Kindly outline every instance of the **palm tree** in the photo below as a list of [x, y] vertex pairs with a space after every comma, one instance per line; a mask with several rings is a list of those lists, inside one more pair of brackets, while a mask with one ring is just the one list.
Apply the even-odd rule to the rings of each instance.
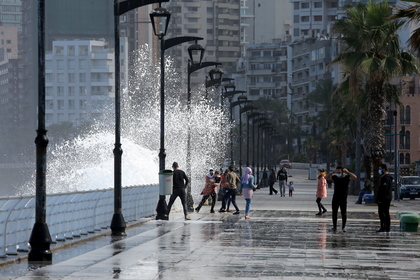
[[310, 167], [312, 166], [312, 162], [317, 150], [319, 150], [320, 146], [314, 137], [310, 136], [304, 140], [303, 145], [306, 149], [306, 153], [309, 160], [310, 166]]
[[[331, 62], [344, 64], [346, 69], [353, 69], [364, 76], [363, 84], [367, 97], [365, 105], [367, 111], [365, 137], [365, 149], [372, 157], [373, 168], [374, 174], [376, 174], [384, 152], [383, 147], [384, 141], [382, 120], [385, 111], [386, 101], [386, 86], [391, 78], [397, 76], [404, 74], [411, 74], [418, 71], [416, 63], [416, 59], [412, 54], [401, 51], [397, 32], [402, 23], [398, 21], [391, 21], [386, 19], [392, 15], [387, 2], [375, 3], [371, 1], [366, 4], [359, 3], [356, 7], [348, 8], [348, 15], [337, 22], [334, 27], [334, 31], [341, 34], [340, 40], [345, 44], [344, 50]], [[376, 176], [376, 181], [379, 181], [379, 176]]]
[[[420, 0], [401, 0], [397, 6], [393, 7], [395, 13], [388, 18], [391, 20], [401, 20], [408, 25], [413, 24], [417, 27], [420, 21]], [[420, 50], [420, 26], [412, 32], [408, 42], [410, 46], [414, 51], [419, 52]]]

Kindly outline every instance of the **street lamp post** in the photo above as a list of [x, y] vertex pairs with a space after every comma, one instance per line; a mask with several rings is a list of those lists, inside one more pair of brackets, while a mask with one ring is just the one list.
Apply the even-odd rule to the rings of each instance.
[[[187, 205], [188, 211], [192, 212], [194, 211], [193, 202], [191, 191], [192, 182], [191, 177], [192, 172], [191, 167], [191, 106], [191, 83], [190, 81], [192, 73], [206, 67], [213, 66], [221, 65], [223, 63], [213, 62], [202, 62], [204, 54], [204, 48], [200, 45], [196, 43], [196, 44], [190, 46], [188, 49], [190, 60], [188, 61], [187, 78], [187, 108], [189, 116], [188, 126], [187, 147], [187, 173], [190, 178], [189, 184], [187, 187]], [[195, 64], [194, 53], [200, 56], [199, 57], [198, 62]]]
[[[165, 86], [164, 82], [165, 76], [164, 54], [166, 50], [174, 46], [185, 42], [192, 41], [202, 40], [204, 38], [192, 36], [187, 36], [172, 38], [165, 40], [164, 38], [166, 34], [169, 23], [170, 17], [171, 15], [169, 11], [159, 5], [159, 7], [155, 9], [150, 13], [150, 17], [155, 35], [159, 38], [160, 42], [160, 66], [161, 72], [160, 87], [160, 139], [159, 162], [159, 169], [161, 173], [165, 168], [165, 161], [166, 155], [165, 151], [164, 138], [165, 134], [164, 129], [165, 128], [164, 121], [164, 111], [165, 91], [164, 93]], [[165, 198], [165, 194], [160, 194], [158, 204], [156, 209], [157, 213], [156, 219], [161, 220], [168, 220], [168, 209]], [[158, 21], [163, 18], [163, 24], [164, 28], [161, 33], [157, 28]]]
[[[236, 87], [232, 86], [232, 83], [228, 83], [230, 84], [225, 85], [225, 92], [222, 96], [222, 98], [228, 98], [230, 106], [230, 123], [233, 124], [233, 107], [243, 103], [244, 101], [249, 102], [251, 101], [247, 101], [247, 98], [239, 102], [239, 98], [242, 97], [247, 97], [243, 95], [238, 97], [238, 101], [234, 102], [232, 102], [233, 98], [236, 94], [243, 94], [247, 92], [245, 91], [239, 90], [235, 90]], [[230, 133], [229, 137], [230, 145], [230, 164], [233, 165], [233, 126], [231, 125]], [[232, 105], [232, 103], [234, 103], [237, 105]], [[233, 88], [233, 90], [229, 90], [227, 89], [232, 89]]]
[[[242, 96], [238, 96], [238, 101], [236, 101], [230, 102], [230, 120], [231, 124], [233, 123], [233, 117], [232, 119], [233, 113], [233, 107], [244, 104], [248, 104], [251, 103], [245, 95], [240, 95]], [[233, 126], [231, 125], [230, 132], [230, 157], [231, 161], [230, 164], [233, 165]], [[242, 115], [240, 111], [239, 112], [239, 123], [240, 121], [239, 128], [239, 136], [241, 140], [239, 142], [239, 153], [241, 153], [242, 147], [241, 143], [242, 139], [242, 130], [241, 126], [242, 122]], [[243, 92], [240, 93], [245, 93], [245, 91]], [[239, 161], [241, 162], [241, 158]]]
[[[240, 119], [239, 129], [240, 133], [239, 154], [239, 164], [241, 168], [240, 169], [240, 174], [242, 177], [242, 114], [255, 109], [259, 109], [258, 108], [250, 105], [247, 105], [240, 109], [240, 116], [239, 121]], [[248, 140], [247, 141], [248, 143]]]
[[[249, 166], [248, 158], [249, 154], [249, 140], [248, 142], [249, 134], [249, 115], [247, 112], [247, 152], [246, 157], [247, 155], [247, 160], [246, 165]], [[249, 111], [253, 112], [252, 111], [255, 109], [259, 109], [256, 107], [251, 105], [247, 105], [240, 109], [240, 115]], [[242, 167], [242, 158], [240, 153], [240, 166]], [[241, 138], [240, 145], [240, 150], [242, 150], [242, 140]], [[240, 170], [240, 175], [242, 175], [242, 169], [241, 167]], [[242, 127], [242, 125], [239, 126]]]
[[36, 197], [35, 222], [29, 240], [31, 247], [28, 257], [28, 262], [36, 262], [51, 263], [52, 259], [52, 254], [50, 250], [51, 238], [47, 223], [46, 222], [46, 152], [48, 144], [47, 131], [45, 125], [45, 0], [39, 0], [38, 3], [38, 124], [37, 135], [35, 139], [36, 149]]
[[110, 226], [113, 236], [124, 236], [126, 235], [125, 231], [126, 225], [122, 212], [122, 192], [121, 188], [122, 182], [122, 168], [121, 164], [122, 158], [121, 137], [120, 105], [121, 107], [120, 88], [120, 30], [119, 26], [120, 20], [120, 16], [129, 11], [142, 6], [160, 2], [169, 2], [169, 0], [144, 0], [140, 1], [132, 0], [114, 0], [114, 33], [115, 55], [115, 123], [115, 144], [113, 152], [114, 154], [114, 212]]

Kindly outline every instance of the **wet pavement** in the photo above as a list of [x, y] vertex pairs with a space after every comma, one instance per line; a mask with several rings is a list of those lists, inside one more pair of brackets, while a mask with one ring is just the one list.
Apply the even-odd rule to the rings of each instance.
[[[250, 220], [245, 220], [243, 214], [220, 213], [210, 214], [209, 207], [204, 206], [199, 213], [191, 213], [192, 221], [184, 221], [182, 213], [171, 213], [169, 221], [159, 221], [151, 220], [143, 224], [127, 229], [127, 238], [112, 241], [111, 236], [106, 235], [84, 243], [54, 251], [53, 264], [36, 269], [31, 269], [26, 261], [1, 266], [0, 279], [181, 279], [371, 279], [420, 279], [420, 235], [416, 233], [401, 232], [395, 215], [396, 211], [420, 211], [420, 200], [392, 201], [392, 225], [390, 233], [376, 233], [379, 223], [376, 206], [354, 204], [358, 197], [348, 196], [348, 220], [345, 233], [339, 231], [335, 233], [329, 230], [332, 226], [330, 212], [321, 217], [315, 216], [317, 209], [315, 201], [316, 180], [307, 180], [307, 171], [292, 170], [296, 190], [292, 197], [275, 195], [268, 195], [268, 189], [258, 189], [254, 196]], [[332, 189], [328, 189], [328, 197], [322, 201], [329, 211], [331, 206]], [[238, 204], [242, 212], [245, 205], [243, 197], [237, 197]], [[341, 227], [340, 214], [338, 226]]]

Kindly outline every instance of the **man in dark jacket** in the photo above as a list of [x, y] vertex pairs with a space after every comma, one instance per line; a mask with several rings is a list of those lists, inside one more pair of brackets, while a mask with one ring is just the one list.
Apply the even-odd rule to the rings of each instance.
[[184, 171], [179, 169], [179, 166], [177, 162], [174, 162], [172, 166], [174, 170], [173, 177], [173, 189], [172, 194], [169, 201], [168, 208], [168, 217], [173, 204], [177, 197], [180, 197], [183, 208], [185, 219], [186, 220], [191, 220], [191, 219], [188, 214], [187, 210], [186, 201], [186, 186], [188, 185], [189, 181]]
[[277, 175], [277, 179], [279, 182], [279, 186], [281, 197], [285, 196], [285, 187], [287, 183], [288, 177], [286, 168], [284, 166], [278, 171]]
[[378, 212], [381, 224], [380, 228], [377, 232], [390, 232], [390, 215], [389, 211], [392, 198], [392, 185], [393, 177], [388, 173], [386, 164], [380, 164], [378, 173], [381, 174], [381, 178], [379, 187], [378, 192], [376, 198], [376, 202], [378, 206]]

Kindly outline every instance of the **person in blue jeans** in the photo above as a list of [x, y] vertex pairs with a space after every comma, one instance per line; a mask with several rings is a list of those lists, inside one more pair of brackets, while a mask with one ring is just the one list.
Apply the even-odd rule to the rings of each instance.
[[253, 189], [257, 187], [254, 184], [254, 177], [252, 174], [252, 169], [248, 166], [245, 170], [245, 174], [242, 176], [241, 181], [241, 185], [242, 193], [246, 202], [245, 215], [245, 219], [250, 219], [249, 212], [250, 212], [250, 208], [252, 201], [253, 193]]
[[231, 198], [229, 194], [229, 184], [227, 178], [229, 171], [230, 170], [226, 169], [222, 177], [221, 184], [222, 192], [223, 194], [222, 205], [219, 211], [220, 212], [226, 212], [227, 209], [229, 209], [230, 202]]
[[365, 194], [372, 194], [372, 182], [368, 179], [364, 179], [361, 181], [364, 181], [364, 188], [359, 192], [359, 196], [357, 201], [356, 204], [362, 204], [362, 201]]

